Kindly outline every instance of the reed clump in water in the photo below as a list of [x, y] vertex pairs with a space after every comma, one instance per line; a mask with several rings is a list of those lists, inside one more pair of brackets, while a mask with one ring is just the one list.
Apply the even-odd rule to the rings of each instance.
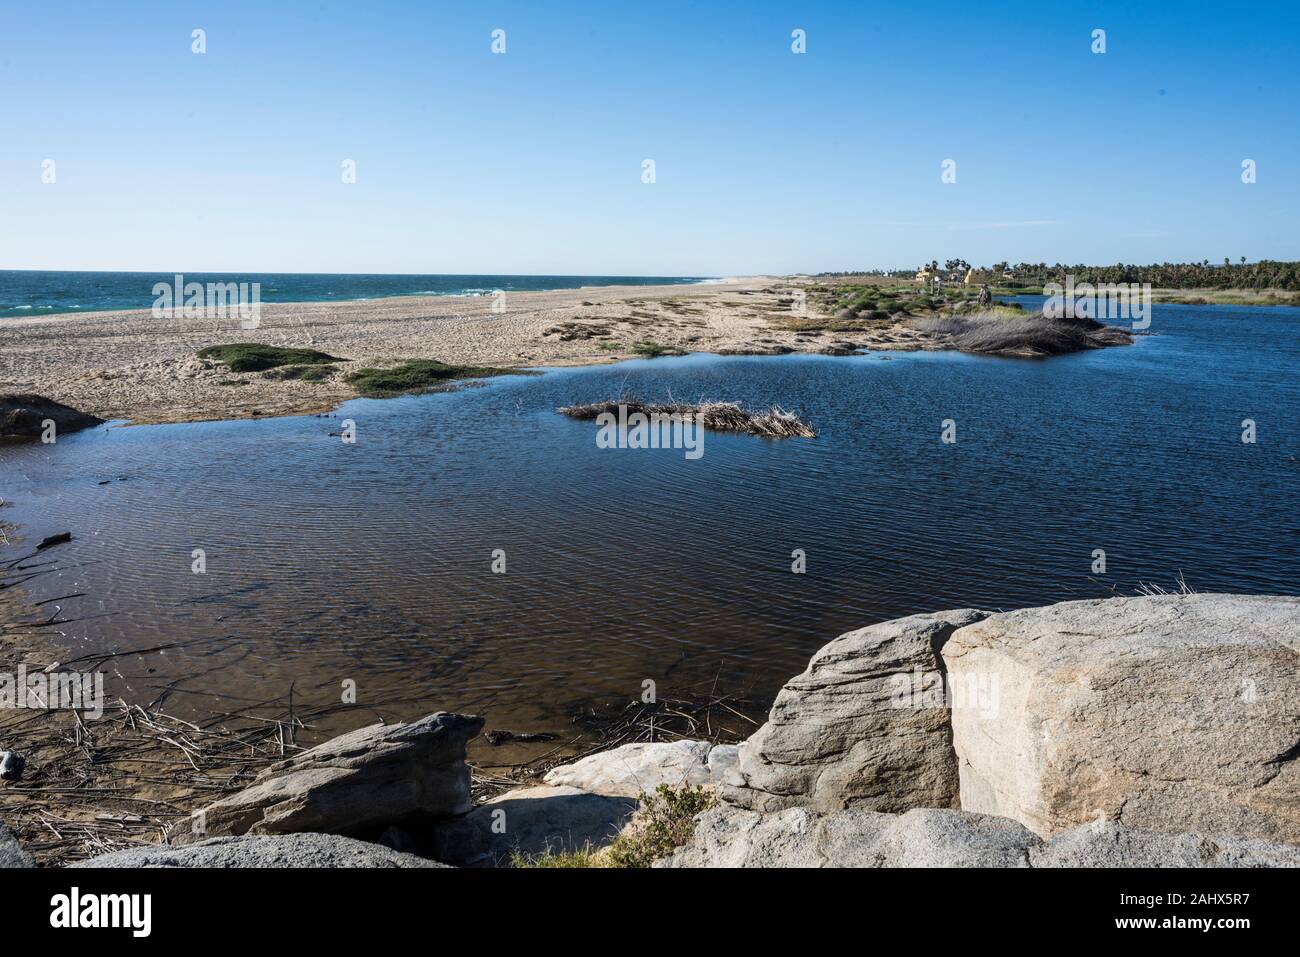
[[655, 415], [702, 416], [699, 420], [707, 430], [723, 432], [737, 432], [772, 438], [801, 437], [812, 438], [817, 436], [816, 430], [793, 413], [776, 406], [766, 411], [756, 412], [747, 411], [735, 402], [717, 402], [652, 404], [628, 398], [558, 408], [558, 413], [580, 420], [593, 420], [603, 414], [626, 417], [639, 413], [648, 417]]

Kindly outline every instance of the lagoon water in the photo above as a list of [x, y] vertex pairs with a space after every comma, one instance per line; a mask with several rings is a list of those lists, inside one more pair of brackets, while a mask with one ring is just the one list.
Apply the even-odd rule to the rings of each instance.
[[[40, 445], [1, 449], [0, 491], [27, 540], [70, 529], [76, 540], [44, 554], [60, 566], [25, 586], [31, 599], [86, 593], [61, 602], [63, 643], [78, 650], [144, 648], [186, 640], [186, 647], [118, 660], [120, 692], [150, 700], [164, 687], [199, 706], [283, 698], [292, 682], [299, 702], [335, 702], [344, 679], [356, 680], [360, 705], [391, 720], [443, 709], [480, 711], [494, 728], [565, 731], [573, 709], [636, 697], [651, 678], [663, 697], [719, 689], [748, 695], [762, 708], [818, 647], [844, 631], [903, 614], [964, 606], [1008, 608], [1133, 591], [1143, 582], [1242, 592], [1300, 594], [1300, 309], [1156, 306], [1150, 335], [1130, 346], [1033, 361], [934, 353], [761, 357], [686, 356], [504, 378], [456, 393], [348, 402], [333, 417], [99, 429]], [[597, 449], [595, 424], [557, 416], [556, 406], [623, 395], [655, 400], [723, 399], [795, 410], [821, 430], [817, 439], [772, 440], [708, 433], [698, 461], [677, 450]], [[331, 437], [345, 417], [356, 421], [356, 444]], [[940, 442], [943, 419], [956, 421], [957, 443]], [[191, 572], [194, 548], [206, 550], [206, 574]], [[791, 573], [793, 550], [806, 552], [807, 573]], [[1242, 443], [1243, 419], [1255, 420], [1257, 442]], [[493, 550], [505, 551], [506, 574], [492, 573]], [[1093, 573], [1094, 549], [1106, 551], [1106, 573]]]

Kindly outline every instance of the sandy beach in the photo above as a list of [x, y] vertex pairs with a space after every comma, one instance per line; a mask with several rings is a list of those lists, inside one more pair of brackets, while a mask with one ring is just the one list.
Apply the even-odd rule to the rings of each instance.
[[78, 313], [0, 321], [0, 393], [37, 393], [107, 419], [126, 419], [139, 424], [323, 412], [356, 394], [340, 377], [324, 382], [280, 381], [257, 374], [236, 375], [193, 354], [202, 347], [237, 342], [255, 342], [281, 346], [308, 346], [349, 360], [339, 365], [342, 374], [363, 366], [381, 366], [411, 359], [434, 359], [457, 364], [536, 367], [595, 364], [636, 357], [634, 343], [653, 343], [673, 352], [839, 352], [852, 347], [916, 348], [926, 338], [908, 329], [864, 332], [797, 332], [779, 328], [781, 319], [790, 317], [789, 295], [796, 282], [759, 277], [696, 285], [616, 286], [507, 294], [504, 312], [493, 312], [493, 298], [468, 296], [401, 297], [352, 302], [264, 304], [258, 329], [241, 330], [237, 319], [156, 318], [147, 310]]

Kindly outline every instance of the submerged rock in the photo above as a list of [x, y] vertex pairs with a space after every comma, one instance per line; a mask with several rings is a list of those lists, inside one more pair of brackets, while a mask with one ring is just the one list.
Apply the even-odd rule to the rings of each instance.
[[1300, 843], [1300, 598], [1193, 594], [1071, 602], [995, 615], [957, 631], [942, 650], [951, 681], [978, 678], [997, 687], [1000, 702], [994, 713], [959, 708], [952, 711], [953, 739], [960, 766], [961, 808], [1014, 818], [1044, 837], [1102, 816], [1134, 828]]
[[263, 770], [250, 787], [205, 807], [173, 828], [169, 836], [174, 843], [188, 843], [225, 835], [313, 832], [352, 835], [382, 832], [389, 825], [424, 821], [466, 813], [470, 808], [470, 771], [464, 760], [466, 741], [478, 734], [484, 723], [481, 717], [439, 712], [409, 724], [373, 725], [345, 734]]
[[942, 665], [938, 650], [956, 629], [982, 619], [986, 612], [965, 609], [893, 620], [845, 634], [816, 652], [804, 673], [789, 680], [776, 698], [768, 722], [740, 747], [737, 768], [728, 775], [719, 793], [725, 801], [764, 812], [799, 806], [825, 811], [848, 807], [899, 813], [915, 807], [954, 807], [960, 790], [949, 715], [943, 697]]
[[74, 868], [438, 868], [444, 865], [410, 854], [400, 853], [384, 846], [329, 834], [301, 833], [275, 836], [230, 836], [211, 839], [184, 847], [166, 846], [141, 847], [114, 852], [68, 865]]
[[46, 428], [44, 424], [47, 420], [54, 422], [55, 436], [74, 432], [101, 424], [104, 420], [38, 395], [30, 394], [0, 395], [0, 439], [15, 439], [24, 440], [41, 438]]

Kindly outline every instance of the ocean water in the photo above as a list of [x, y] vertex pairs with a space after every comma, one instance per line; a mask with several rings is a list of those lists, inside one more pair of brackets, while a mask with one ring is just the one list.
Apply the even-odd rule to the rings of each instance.
[[[483, 275], [300, 274], [294, 273], [193, 273], [183, 273], [187, 282], [260, 282], [261, 302], [337, 301], [370, 299], [395, 296], [488, 294], [498, 289], [506, 292], [580, 288], [584, 286], [691, 284], [702, 278], [678, 277]], [[0, 318], [91, 311], [151, 308], [155, 298], [151, 290], [156, 282], [174, 282], [174, 272], [0, 271]]]
[[[341, 681], [355, 679], [367, 717], [411, 718], [440, 708], [483, 712], [491, 727], [568, 733], [575, 710], [636, 698], [649, 678], [662, 696], [693, 697], [712, 688], [752, 698], [759, 714], [816, 649], [842, 632], [896, 616], [966, 606], [1003, 609], [1132, 592], [1144, 583], [1250, 593], [1300, 594], [1300, 310], [1155, 305], [1151, 332], [1133, 345], [1034, 361], [935, 353], [759, 357], [686, 356], [507, 377], [455, 393], [347, 402], [331, 417], [99, 429], [1, 452], [0, 493], [26, 541], [68, 529], [75, 541], [44, 553], [42, 574], [23, 586], [44, 617], [59, 609], [58, 640], [77, 651], [186, 646], [115, 659], [117, 692], [150, 699], [170, 685], [173, 704], [282, 700], [292, 683], [299, 703], [336, 702]], [[698, 461], [677, 450], [598, 449], [595, 424], [558, 416], [556, 407], [624, 395], [653, 399], [724, 399], [795, 410], [821, 431], [815, 439], [774, 440], [708, 433]], [[343, 417], [356, 420], [356, 444], [333, 437]], [[207, 574], [192, 573], [192, 549], [206, 549]], [[943, 420], [956, 422], [957, 444], [940, 442]], [[794, 550], [806, 553], [806, 573], [791, 572]], [[1244, 419], [1254, 420], [1256, 443], [1242, 443]], [[505, 552], [506, 573], [492, 573], [493, 551]], [[1094, 572], [1095, 550], [1106, 551], [1106, 571]], [[362, 719], [339, 715], [340, 730]]]

